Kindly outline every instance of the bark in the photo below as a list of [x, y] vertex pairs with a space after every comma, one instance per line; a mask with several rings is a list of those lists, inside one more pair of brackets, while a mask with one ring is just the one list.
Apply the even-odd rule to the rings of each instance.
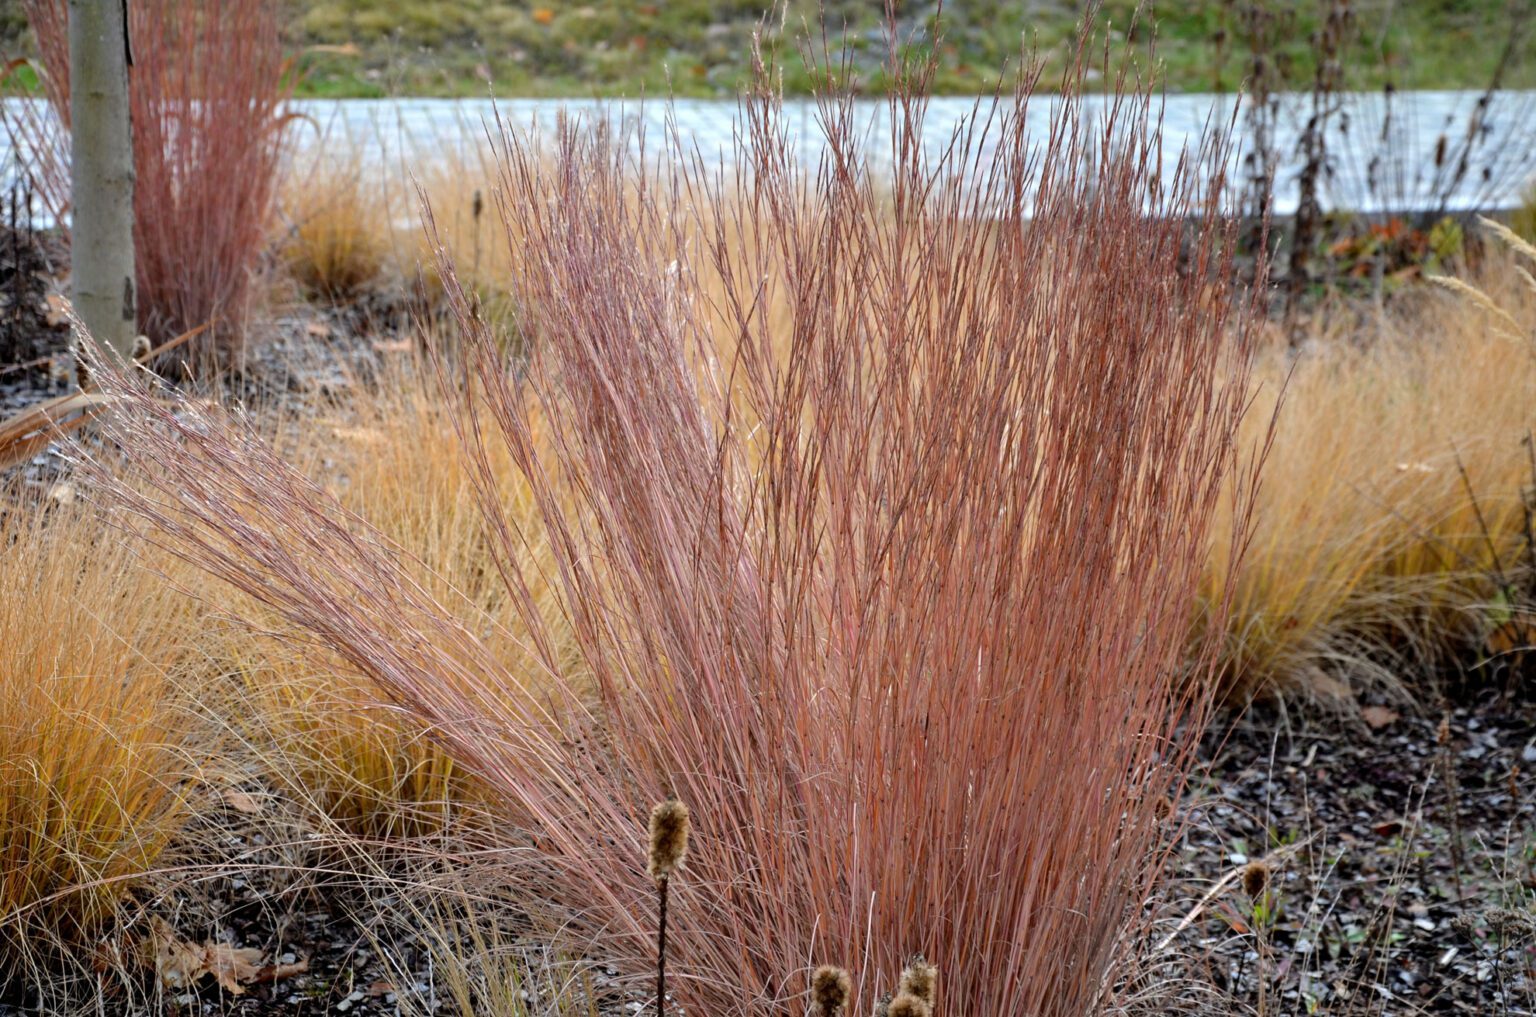
[[130, 358], [136, 334], [135, 270], [133, 238], [133, 194], [135, 182], [128, 87], [129, 59], [125, 0], [69, 0], [70, 110], [72, 137], [72, 261], [74, 306], [86, 328], [104, 347], [125, 359]]

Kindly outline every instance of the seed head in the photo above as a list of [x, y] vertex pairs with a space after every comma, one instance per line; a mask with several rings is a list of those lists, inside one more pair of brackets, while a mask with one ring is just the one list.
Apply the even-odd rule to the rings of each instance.
[[1252, 860], [1244, 868], [1242, 874], [1242, 885], [1244, 893], [1249, 897], [1256, 899], [1262, 896], [1269, 887], [1271, 876], [1271, 867], [1267, 862], [1260, 860]]
[[916, 996], [906, 992], [900, 992], [891, 1001], [887, 1010], [888, 1017], [931, 1017], [932, 1009], [926, 1002]]
[[658, 883], [667, 879], [681, 866], [686, 854], [690, 829], [689, 809], [672, 794], [667, 799], [654, 807], [650, 815], [649, 828], [650, 843], [648, 861], [648, 872]]
[[935, 994], [938, 971], [934, 965], [928, 963], [921, 953], [913, 956], [902, 973], [898, 992], [916, 997], [931, 1008], [935, 1003]]
[[1510, 939], [1521, 939], [1536, 932], [1536, 917], [1530, 911], [1499, 907], [1491, 909], [1485, 913], [1484, 917], [1490, 929], [1496, 933]]
[[888, 1017], [890, 1005], [892, 998], [890, 993], [886, 992], [881, 995], [877, 1001], [874, 1012], [874, 1017]]
[[812, 986], [813, 1013], [819, 1017], [833, 1017], [844, 1010], [851, 994], [852, 984], [850, 974], [845, 970], [836, 966], [824, 965], [817, 968], [813, 975]]

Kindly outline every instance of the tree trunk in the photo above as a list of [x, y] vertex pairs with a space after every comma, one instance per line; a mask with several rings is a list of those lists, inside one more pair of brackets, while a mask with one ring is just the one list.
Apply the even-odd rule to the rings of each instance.
[[71, 243], [74, 307], [89, 332], [102, 346], [126, 360], [131, 356], [136, 333], [135, 268], [133, 238], [133, 194], [135, 181], [128, 86], [127, 0], [69, 0], [70, 113], [72, 134], [72, 232]]

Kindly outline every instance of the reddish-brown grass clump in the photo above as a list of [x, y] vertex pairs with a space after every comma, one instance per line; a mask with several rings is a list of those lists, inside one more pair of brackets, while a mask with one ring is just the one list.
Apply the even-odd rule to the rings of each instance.
[[[817, 956], [858, 959], [847, 1012], [867, 1011], [919, 950], [944, 971], [946, 1015], [1083, 1014], [1105, 996], [1117, 947], [1156, 868], [1159, 808], [1186, 759], [1174, 726], [1204, 705], [1184, 650], [1246, 394], [1247, 304], [1229, 297], [1220, 221], [1191, 174], [1158, 180], [1154, 104], [1126, 95], [1093, 121], [1069, 93], [1043, 137], [1026, 129], [1025, 93], [982, 108], [976, 126], [937, 154], [919, 145], [924, 82], [909, 80], [884, 113], [895, 140], [883, 169], [861, 143], [860, 110], [840, 98], [820, 102], [825, 153], [810, 171], [796, 163], [777, 98], [766, 88], [746, 101], [737, 173], [724, 185], [702, 169], [638, 173], [629, 140], [565, 124], [548, 152], [509, 131], [502, 134], [497, 205], [509, 236], [510, 286], [532, 358], [511, 359], [444, 257], [443, 276], [466, 336], [464, 373], [444, 364], [485, 528], [487, 562], [519, 608], [526, 651], [498, 656], [417, 578], [419, 567], [234, 421], [154, 404], [119, 376], [106, 383], [133, 403], [112, 428], [157, 494], [120, 490], [127, 505], [155, 520], [166, 543], [321, 640], [413, 714], [500, 795], [508, 819], [535, 831], [538, 855], [511, 872], [571, 936], [642, 979], [652, 968], [657, 895], [646, 869], [646, 806], [673, 791], [693, 812], [687, 876], [672, 887], [671, 996], [690, 1013], [777, 1015], [803, 1010]], [[507, 453], [538, 510], [534, 528], [508, 514], [519, 498], [488, 465]], [[553, 581], [564, 618], [550, 619], [532, 594]], [[579, 647], [578, 678], [564, 654], [566, 631]]]

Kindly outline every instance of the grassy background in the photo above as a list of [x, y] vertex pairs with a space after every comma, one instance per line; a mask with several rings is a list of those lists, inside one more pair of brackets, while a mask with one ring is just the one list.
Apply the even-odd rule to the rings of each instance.
[[[554, 0], [288, 0], [290, 45], [304, 54], [305, 94], [327, 96], [484, 95], [491, 80], [498, 95], [607, 95], [672, 92], [687, 96], [733, 96], [747, 77], [750, 38], [764, 16], [764, 0], [592, 0], [583, 4]], [[1479, 88], [1487, 83], [1510, 36], [1511, 17], [1533, 0], [1359, 0], [1354, 5], [1358, 27], [1350, 61], [1352, 84], [1373, 89], [1390, 79], [1401, 88]], [[1057, 66], [1070, 48], [1083, 5], [1062, 0], [958, 0], [945, 6], [939, 92], [976, 93], [1008, 81], [1025, 39]], [[1169, 89], [1186, 92], [1236, 88], [1247, 70], [1238, 31], [1239, 12], [1253, 0], [1163, 0], [1133, 32], [1134, 41], [1145, 42], [1156, 25], [1159, 63]], [[827, 0], [824, 10], [835, 37], [846, 24], [849, 55], [865, 81], [875, 80], [885, 51], [880, 0]], [[1277, 66], [1290, 81], [1305, 83], [1314, 70], [1311, 38], [1322, 2], [1268, 0], [1262, 5], [1281, 14]], [[794, 42], [823, 6], [808, 0], [790, 0], [787, 13], [769, 18], [765, 35], [782, 46], [788, 92], [802, 92], [810, 85]], [[902, 30], [921, 48], [931, 44], [938, 5], [903, 3], [898, 9]], [[25, 31], [16, 0], [0, 0], [0, 50], [26, 51]], [[1505, 85], [1536, 88], [1536, 64], [1528, 38], [1509, 63]], [[1106, 0], [1105, 12], [1115, 38], [1123, 39], [1136, 3], [1131, 0]]]
[[[761, 0], [599, 0], [583, 3], [538, 0], [293, 0], [295, 43], [346, 48], [348, 53], [310, 53], [308, 89], [321, 95], [483, 94], [489, 77], [500, 94], [605, 94], [672, 91], [686, 95], [733, 95], [747, 76], [750, 37], [765, 12]], [[1508, 37], [1512, 9], [1530, 5], [1530, 0], [1363, 0], [1354, 5], [1359, 29], [1351, 66], [1362, 87], [1376, 87], [1389, 77], [1404, 88], [1481, 87], [1488, 81]], [[959, 0], [945, 6], [940, 91], [967, 93], [989, 90], [1008, 78], [1026, 39], [1057, 63], [1069, 51], [1083, 5], [1059, 0]], [[1238, 12], [1248, 0], [1195, 0], [1152, 4], [1152, 18], [1133, 33], [1137, 42], [1147, 40], [1156, 24], [1159, 57], [1170, 88], [1185, 91], [1237, 88], [1247, 68], [1236, 50]], [[829, 28], [848, 26], [850, 56], [867, 77], [874, 77], [886, 48], [881, 29], [883, 6], [878, 0], [829, 0], [825, 6]], [[1275, 56], [1283, 74], [1302, 82], [1313, 71], [1311, 36], [1321, 4], [1287, 0], [1267, 6], [1287, 10], [1279, 30], [1287, 40]], [[786, 18], [771, 18], [766, 35], [783, 43], [787, 84], [794, 91], [808, 86], [794, 43], [803, 25], [817, 23], [818, 3], [790, 0]], [[899, 8], [901, 28], [922, 46], [932, 39], [937, 5], [904, 3]], [[1123, 38], [1135, 7], [1133, 0], [1108, 0], [1105, 13], [1116, 38]], [[1514, 59], [1507, 84], [1536, 87], [1536, 60]]]

